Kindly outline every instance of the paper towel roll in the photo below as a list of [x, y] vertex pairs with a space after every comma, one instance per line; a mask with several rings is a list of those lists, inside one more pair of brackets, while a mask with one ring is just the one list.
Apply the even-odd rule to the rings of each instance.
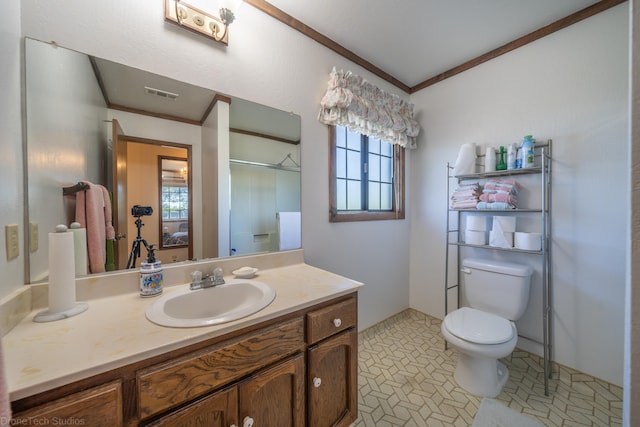
[[514, 239], [514, 243], [515, 247], [519, 249], [537, 251], [541, 250], [541, 234], [539, 233], [515, 232]]
[[67, 232], [58, 232], [54, 233], [49, 233], [49, 284], [48, 288], [49, 302], [49, 313], [59, 313], [74, 307], [76, 301], [75, 284], [74, 245], [74, 237], [73, 233]]
[[465, 243], [469, 244], [478, 245], [486, 245], [486, 231], [470, 230], [465, 230]]
[[493, 224], [492, 229], [498, 231], [509, 232], [513, 233], [516, 229], [516, 216], [493, 216]]
[[81, 227], [79, 223], [75, 222], [70, 225], [70, 232], [72, 232], [74, 237], [74, 253], [75, 273], [76, 277], [87, 275], [87, 250], [86, 229]]
[[483, 215], [468, 215], [466, 221], [466, 230], [482, 231], [486, 231], [486, 217]]
[[514, 232], [504, 232], [493, 230], [490, 231], [489, 245], [491, 246], [505, 248], [513, 248]]
[[475, 162], [477, 157], [476, 152], [476, 143], [468, 143], [461, 146], [453, 169], [453, 174], [454, 176], [466, 174], [470, 174], [475, 172]]

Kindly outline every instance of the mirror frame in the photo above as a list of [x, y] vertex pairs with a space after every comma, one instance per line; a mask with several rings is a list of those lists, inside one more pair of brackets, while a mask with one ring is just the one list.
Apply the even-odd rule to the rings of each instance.
[[[160, 155], [158, 158], [158, 205], [159, 211], [158, 215], [159, 223], [159, 250], [168, 249], [188, 248], [192, 237], [191, 231], [192, 213], [191, 179], [188, 164], [189, 163], [187, 158]], [[187, 216], [186, 220], [187, 228], [187, 241], [183, 243], [167, 245], [165, 242], [164, 221], [163, 214], [163, 188], [165, 185], [165, 181], [164, 174], [165, 170], [163, 165], [164, 161], [176, 161], [184, 163], [186, 172], [186, 183], [185, 187], [187, 188]]]

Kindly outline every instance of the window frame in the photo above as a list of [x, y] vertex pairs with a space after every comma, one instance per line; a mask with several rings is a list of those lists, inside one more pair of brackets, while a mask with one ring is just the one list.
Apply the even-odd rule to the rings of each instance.
[[337, 209], [337, 191], [336, 168], [336, 126], [329, 125], [328, 139], [329, 141], [329, 222], [350, 222], [361, 221], [394, 220], [405, 219], [405, 148], [395, 144], [393, 146], [393, 209], [390, 211], [382, 211], [354, 210], [346, 211]]

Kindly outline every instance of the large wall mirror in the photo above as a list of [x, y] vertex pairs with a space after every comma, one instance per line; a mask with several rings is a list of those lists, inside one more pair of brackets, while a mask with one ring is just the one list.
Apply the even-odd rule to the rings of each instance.
[[[300, 246], [300, 116], [251, 102], [218, 94], [214, 91], [40, 41], [26, 38], [25, 43], [25, 138], [27, 213], [25, 228], [40, 238], [30, 240], [28, 251], [28, 283], [39, 282], [48, 279], [48, 258], [47, 235], [58, 224], [69, 224], [76, 220], [78, 191], [86, 192], [85, 183], [105, 188], [106, 194], [99, 207], [112, 213], [105, 223], [112, 222], [115, 240], [105, 242], [107, 259], [104, 271], [124, 269], [138, 230], [132, 206], [150, 207], [153, 213], [142, 217], [141, 237], [158, 249], [157, 255], [165, 263], [296, 248]], [[180, 187], [189, 207], [169, 210], [166, 220], [163, 189]], [[215, 127], [216, 114], [228, 114], [229, 132], [215, 140], [210, 129]], [[203, 208], [211, 196], [224, 199], [222, 212]], [[213, 168], [228, 176], [220, 186], [207, 172]], [[207, 243], [213, 239], [226, 242], [209, 251]], [[215, 108], [218, 98], [229, 104], [228, 108]], [[217, 160], [222, 155], [228, 156], [228, 164], [220, 166]], [[184, 170], [184, 179], [179, 186], [175, 184]]]

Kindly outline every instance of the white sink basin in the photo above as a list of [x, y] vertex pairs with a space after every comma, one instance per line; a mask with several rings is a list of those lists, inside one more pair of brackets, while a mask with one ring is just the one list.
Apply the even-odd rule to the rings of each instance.
[[245, 279], [234, 279], [226, 281], [226, 284], [204, 289], [190, 290], [188, 285], [183, 289], [168, 292], [152, 303], [146, 310], [146, 316], [148, 320], [161, 326], [178, 327], [193, 327], [208, 326], [232, 321], [248, 316], [261, 310], [270, 304], [274, 299], [276, 294], [274, 289], [260, 281]]

